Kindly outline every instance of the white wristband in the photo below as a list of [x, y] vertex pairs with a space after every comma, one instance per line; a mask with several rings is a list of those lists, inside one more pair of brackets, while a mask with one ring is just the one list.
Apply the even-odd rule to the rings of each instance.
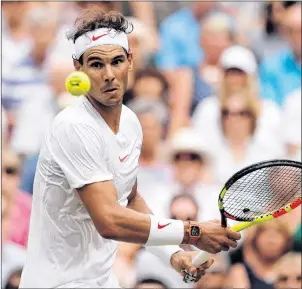
[[175, 245], [173, 246], [145, 246], [146, 250], [162, 260], [163, 263], [167, 266], [171, 268], [172, 268], [171, 259], [172, 255], [177, 252], [180, 251], [184, 251], [179, 246], [175, 246]]
[[174, 245], [179, 245], [182, 243], [184, 236], [184, 225], [183, 221], [168, 219], [159, 219], [153, 215], [149, 215], [151, 222], [150, 233], [147, 241], [145, 245], [147, 246], [151, 246]]

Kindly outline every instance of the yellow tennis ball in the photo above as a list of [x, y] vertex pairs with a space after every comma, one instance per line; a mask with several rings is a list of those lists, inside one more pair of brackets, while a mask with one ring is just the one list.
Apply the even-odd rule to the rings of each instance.
[[66, 78], [65, 85], [66, 90], [72, 95], [77, 96], [83, 95], [88, 92], [90, 91], [91, 85], [89, 77], [83, 72], [79, 71], [74, 71], [76, 72], [73, 72]]

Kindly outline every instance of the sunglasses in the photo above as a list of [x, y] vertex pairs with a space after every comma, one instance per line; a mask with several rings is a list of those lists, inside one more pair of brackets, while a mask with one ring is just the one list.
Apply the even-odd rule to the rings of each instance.
[[302, 276], [301, 275], [291, 276], [285, 275], [281, 275], [277, 278], [277, 282], [286, 282], [293, 277], [295, 280], [296, 278], [296, 282], [297, 280], [298, 282], [302, 280]]
[[231, 116], [249, 117], [253, 116], [252, 115], [251, 111], [247, 110], [235, 111], [231, 111], [227, 109], [222, 109], [221, 112], [222, 117], [225, 118]]
[[5, 166], [4, 171], [7, 175], [15, 175], [19, 173], [19, 169], [15, 167], [6, 167]]
[[177, 153], [174, 157], [174, 161], [186, 160], [193, 161], [202, 161], [202, 157], [198, 154], [194, 153]]

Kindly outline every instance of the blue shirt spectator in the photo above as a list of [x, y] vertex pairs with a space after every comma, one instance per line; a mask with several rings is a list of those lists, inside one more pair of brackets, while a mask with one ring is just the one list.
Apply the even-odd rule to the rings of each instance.
[[160, 26], [160, 49], [156, 58], [156, 63], [159, 69], [166, 70], [174, 70], [180, 67], [187, 66], [193, 66], [200, 62], [202, 58], [202, 52], [199, 45], [200, 31], [200, 24], [193, 14], [192, 10], [188, 8], [183, 8], [173, 14], [165, 20], [163, 22]]
[[275, 55], [264, 60], [260, 67], [261, 94], [263, 98], [272, 100], [281, 106], [282, 106], [285, 100], [286, 95], [297, 89], [301, 86], [301, 64], [297, 63], [297, 62], [293, 53], [290, 49], [286, 49], [281, 52]]

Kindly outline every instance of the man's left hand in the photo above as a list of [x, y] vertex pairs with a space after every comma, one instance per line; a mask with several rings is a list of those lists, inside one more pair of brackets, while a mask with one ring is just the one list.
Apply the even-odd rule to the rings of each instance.
[[206, 274], [206, 269], [210, 268], [210, 266], [214, 263], [214, 259], [210, 259], [205, 263], [200, 266], [201, 267], [196, 267], [192, 262], [193, 257], [199, 252], [195, 251], [189, 251], [183, 252], [185, 251], [180, 251], [172, 255], [171, 260], [172, 267], [184, 277], [185, 275], [184, 271], [182, 270], [187, 270], [190, 274], [195, 275], [196, 275], [198, 280], [204, 275]]

